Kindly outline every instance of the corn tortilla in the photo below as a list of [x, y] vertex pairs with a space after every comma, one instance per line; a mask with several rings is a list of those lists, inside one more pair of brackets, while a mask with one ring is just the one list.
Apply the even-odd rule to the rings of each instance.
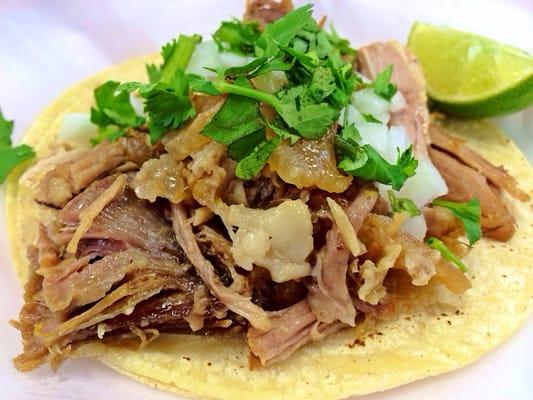
[[[517, 231], [510, 241], [502, 243], [482, 238], [465, 259], [473, 287], [463, 297], [460, 312], [440, 316], [434, 313], [419, 313], [377, 326], [372, 334], [362, 332], [362, 328], [346, 329], [320, 342], [305, 346], [286, 361], [267, 368], [250, 371], [247, 366], [247, 349], [244, 340], [238, 337], [204, 337], [188, 335], [163, 335], [140, 351], [107, 346], [101, 343], [86, 345], [76, 351], [77, 356], [93, 356], [112, 368], [149, 385], [190, 397], [208, 399], [232, 399], [245, 397], [249, 399], [334, 399], [380, 391], [459, 368], [478, 359], [506, 339], [525, 322], [531, 312], [533, 247], [533, 204], [520, 202], [504, 194], [517, 223]], [[50, 151], [65, 113], [87, 112], [93, 101], [93, 89], [108, 79], [121, 81], [145, 79], [144, 63], [158, 61], [159, 55], [151, 55], [129, 61], [96, 74], [66, 91], [39, 116], [26, 134], [24, 141], [34, 147], [40, 158]], [[34, 189], [19, 185], [18, 180], [26, 166], [20, 166], [7, 180], [7, 207], [8, 227], [14, 266], [22, 283], [26, 279], [28, 263], [25, 255], [27, 246], [35, 241], [37, 233], [37, 220], [51, 218], [52, 214], [33, 201]], [[471, 147], [496, 165], [502, 164], [518, 181], [521, 187], [531, 195], [533, 190], [533, 171], [517, 147], [497, 129], [486, 122], [452, 121], [446, 122], [454, 134], [465, 139]]]

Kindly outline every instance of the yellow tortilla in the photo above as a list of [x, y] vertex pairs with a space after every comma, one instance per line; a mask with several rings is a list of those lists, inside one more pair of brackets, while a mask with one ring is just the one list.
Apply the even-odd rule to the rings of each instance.
[[[520, 202], [505, 195], [518, 224], [516, 233], [508, 243], [501, 243], [482, 239], [465, 259], [473, 287], [464, 296], [460, 314], [424, 313], [401, 317], [396, 321], [382, 324], [376, 328], [381, 334], [365, 334], [360, 342], [353, 342], [361, 333], [361, 328], [344, 330], [320, 342], [302, 348], [286, 361], [268, 368], [250, 371], [247, 366], [247, 348], [242, 338], [201, 337], [186, 335], [164, 335], [141, 351], [109, 347], [99, 343], [82, 347], [76, 354], [82, 356], [94, 356], [111, 367], [129, 376], [162, 389], [192, 397], [226, 399], [334, 399], [380, 391], [456, 369], [476, 360], [505, 340], [526, 321], [531, 311], [533, 246], [533, 204]], [[53, 143], [65, 113], [87, 112], [92, 103], [94, 87], [109, 79], [120, 80], [145, 80], [144, 63], [157, 61], [157, 55], [132, 60], [94, 75], [67, 91], [41, 114], [27, 133], [24, 141], [33, 146], [41, 157], [46, 155]], [[449, 126], [457, 135], [466, 139], [472, 147], [496, 165], [503, 164], [518, 181], [524, 190], [532, 195], [533, 183], [532, 169], [516, 146], [497, 129], [485, 122], [468, 123], [452, 121]], [[50, 216], [32, 200], [33, 190], [18, 184], [18, 179], [25, 167], [20, 167], [8, 179], [7, 196], [8, 227], [15, 267], [21, 280], [25, 279], [28, 261], [25, 256], [26, 246], [35, 240], [37, 229], [36, 220]]]

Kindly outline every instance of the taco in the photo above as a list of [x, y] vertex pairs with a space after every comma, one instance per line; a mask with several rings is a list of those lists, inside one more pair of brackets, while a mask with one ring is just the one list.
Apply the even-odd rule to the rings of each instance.
[[[94, 75], [67, 91], [37, 118], [24, 139], [38, 154], [32, 166], [18, 167], [8, 179], [7, 206], [10, 242], [18, 275], [25, 284], [24, 305], [14, 326], [21, 332], [24, 347], [14, 366], [25, 372], [48, 362], [55, 370], [68, 357], [93, 356], [122, 373], [165, 390], [200, 398], [298, 399], [305, 398], [335, 399], [378, 391], [459, 368], [477, 359], [507, 338], [526, 320], [530, 312], [533, 217], [529, 196], [533, 187], [532, 170], [516, 146], [492, 125], [482, 121], [466, 122], [428, 113], [423, 73], [410, 51], [397, 42], [373, 43], [356, 50], [334, 32], [328, 33], [312, 19], [310, 5], [293, 10], [289, 2], [249, 2], [245, 21], [225, 21], [209, 41], [186, 35], [164, 46], [161, 54], [132, 60]], [[70, 119], [89, 110], [91, 124], [65, 129]]]

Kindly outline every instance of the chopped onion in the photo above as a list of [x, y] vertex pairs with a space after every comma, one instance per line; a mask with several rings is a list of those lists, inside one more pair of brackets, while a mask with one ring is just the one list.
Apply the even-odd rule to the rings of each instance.
[[219, 55], [220, 60], [223, 67], [230, 67], [246, 65], [254, 59], [253, 57], [249, 57], [229, 52], [220, 52]]
[[[387, 161], [391, 162], [389, 155], [388, 146], [388, 141], [389, 129], [386, 125], [382, 124], [364, 122], [355, 125], [359, 132], [361, 136], [361, 140], [362, 144], [368, 144], [375, 148]], [[392, 160], [393, 163], [395, 160]]]
[[390, 107], [389, 111], [392, 112], [396, 112], [402, 110], [406, 105], [405, 99], [403, 95], [398, 90], [392, 98], [390, 103]]
[[129, 96], [130, 102], [137, 116], [144, 117], [144, 106], [143, 99], [134, 92], [131, 92]]
[[427, 230], [427, 226], [423, 215], [420, 215], [409, 218], [401, 225], [401, 229], [407, 232], [417, 239], [422, 240], [424, 239]]
[[197, 45], [192, 55], [186, 70], [187, 73], [197, 74], [206, 78], [216, 76], [215, 72], [205, 69], [204, 67], [218, 68], [223, 67], [219, 56], [217, 44], [212, 41], [204, 41]]
[[236, 66], [241, 66], [246, 64], [253, 60], [252, 58], [229, 52], [219, 52], [218, 47], [214, 41], [205, 41], [198, 44], [194, 51], [185, 72], [199, 75], [206, 78], [215, 77], [216, 73], [204, 67], [207, 67], [215, 69]]
[[388, 123], [389, 119], [389, 115], [390, 103], [376, 94], [373, 89], [369, 88], [359, 90], [353, 93], [351, 97], [351, 103], [362, 113], [371, 115], [384, 123]]

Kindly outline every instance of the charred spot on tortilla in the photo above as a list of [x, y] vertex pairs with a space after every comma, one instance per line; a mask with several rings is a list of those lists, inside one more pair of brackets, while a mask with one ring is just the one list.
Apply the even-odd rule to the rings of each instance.
[[[65, 150], [49, 126], [32, 128], [26, 138], [37, 154], [36, 164], [9, 182], [10, 236], [21, 268], [28, 268], [22, 309], [14, 326], [22, 333], [23, 351], [15, 360], [15, 367], [26, 372], [48, 362], [55, 370], [70, 356], [89, 355], [145, 382], [201, 397], [234, 398], [241, 384], [256, 399], [263, 392], [277, 398], [292, 398], [295, 382], [306, 382], [299, 397], [339, 398], [383, 389], [466, 364], [482, 353], [465, 345], [464, 334], [483, 335], [475, 321], [491, 317], [491, 327], [505, 326], [491, 347], [518, 325], [503, 312], [483, 312], [486, 290], [492, 293], [486, 304], [525, 304], [515, 285], [530, 276], [519, 260], [497, 271], [504, 253], [523, 248], [523, 237], [531, 232], [528, 187], [531, 175], [510, 144], [509, 171], [491, 164], [494, 149], [459, 137], [453, 121], [428, 112], [424, 75], [414, 55], [397, 41], [373, 43], [354, 51], [347, 40], [315, 23], [310, 5], [292, 10], [291, 1], [249, 1], [244, 21], [225, 21], [210, 41], [183, 35], [162, 47], [161, 59], [146, 58], [148, 77], [143, 79], [144, 64], [137, 62], [116, 68], [116, 74], [102, 73], [68, 94], [95, 91], [90, 119], [99, 129], [89, 146]], [[441, 346], [452, 361], [448, 367], [441, 366], [430, 350]], [[412, 375], [387, 360], [392, 351], [396, 361], [420, 366]], [[56, 121], [64, 110], [52, 109], [40, 122]], [[496, 247], [488, 238], [511, 243], [506, 248]], [[501, 136], [487, 125], [487, 134], [501, 142]], [[360, 375], [377, 377], [361, 387]], [[40, 132], [51, 132], [42, 143], [35, 139]], [[396, 378], [384, 382], [380, 374]], [[190, 376], [186, 382], [173, 376]]]

